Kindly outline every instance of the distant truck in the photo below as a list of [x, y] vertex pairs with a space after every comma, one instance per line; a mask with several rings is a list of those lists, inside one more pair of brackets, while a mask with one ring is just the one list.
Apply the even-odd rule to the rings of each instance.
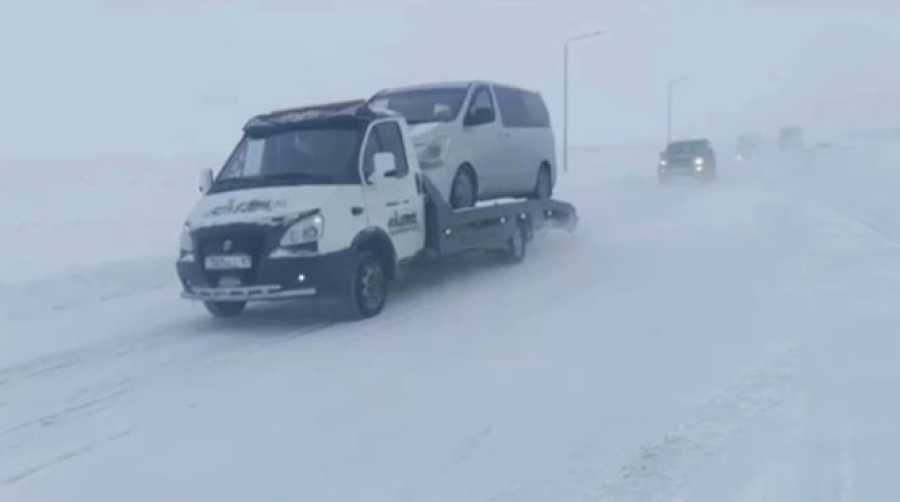
[[804, 149], [804, 138], [802, 129], [797, 126], [789, 126], [782, 128], [779, 132], [778, 143], [780, 151], [784, 153], [795, 153]]
[[401, 267], [419, 258], [437, 258], [475, 251], [497, 252], [513, 263], [522, 261], [534, 232], [546, 227], [573, 228], [576, 218], [574, 206], [547, 198], [510, 201], [456, 211], [420, 168], [407, 121], [399, 114], [372, 110], [364, 100], [279, 111], [254, 117], [245, 125], [243, 136], [217, 175], [206, 169], [201, 176], [201, 198], [183, 225], [177, 269], [185, 298], [203, 302], [209, 312], [218, 318], [241, 315], [248, 302], [305, 298], [342, 300], [353, 318], [368, 318], [379, 314], [386, 303], [389, 285]]

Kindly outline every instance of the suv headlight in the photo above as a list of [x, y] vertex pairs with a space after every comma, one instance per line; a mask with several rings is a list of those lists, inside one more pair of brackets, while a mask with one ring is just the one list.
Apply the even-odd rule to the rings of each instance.
[[324, 218], [319, 214], [315, 214], [304, 218], [293, 224], [286, 230], [280, 242], [280, 246], [286, 248], [294, 247], [309, 243], [318, 242], [322, 238], [324, 231]]
[[183, 227], [180, 239], [180, 251], [182, 256], [193, 252], [193, 243], [190, 226], [186, 222]]
[[445, 163], [450, 146], [450, 137], [441, 137], [427, 143], [420, 143], [415, 146], [417, 155], [422, 168], [433, 168], [440, 167]]
[[695, 166], [702, 166], [704, 163], [704, 159], [699, 157], [697, 158], [695, 158], [694, 163]]

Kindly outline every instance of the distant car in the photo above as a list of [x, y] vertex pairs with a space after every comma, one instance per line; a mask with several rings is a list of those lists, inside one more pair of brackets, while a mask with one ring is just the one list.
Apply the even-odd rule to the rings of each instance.
[[739, 162], [750, 162], [756, 160], [761, 153], [763, 140], [761, 134], [753, 132], [743, 134], [738, 138], [736, 152], [736, 160]]
[[455, 208], [472, 207], [480, 200], [510, 197], [551, 198], [556, 178], [555, 141], [547, 108], [539, 93], [507, 85], [485, 82], [429, 84], [381, 91], [370, 99], [370, 106], [397, 112], [406, 118], [423, 172]]
[[804, 147], [803, 130], [797, 126], [789, 126], [782, 128], [779, 132], [779, 149], [784, 153], [791, 153], [801, 151]]
[[665, 182], [677, 177], [689, 177], [707, 181], [715, 179], [717, 168], [715, 152], [710, 141], [705, 139], [672, 142], [661, 155], [658, 167], [658, 177], [660, 182]]

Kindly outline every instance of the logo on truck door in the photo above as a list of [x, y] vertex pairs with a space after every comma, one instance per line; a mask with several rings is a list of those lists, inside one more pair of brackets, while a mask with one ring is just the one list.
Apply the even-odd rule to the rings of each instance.
[[401, 214], [399, 211], [395, 211], [388, 221], [387, 225], [390, 233], [393, 234], [398, 234], [408, 232], [414, 230], [419, 226], [418, 215], [417, 211], [413, 211]]

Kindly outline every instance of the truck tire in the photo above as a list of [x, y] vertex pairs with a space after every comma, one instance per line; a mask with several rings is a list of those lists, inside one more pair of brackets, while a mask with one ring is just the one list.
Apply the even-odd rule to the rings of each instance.
[[383, 311], [387, 298], [389, 277], [384, 258], [371, 251], [364, 251], [359, 253], [353, 273], [352, 284], [348, 306], [352, 317], [356, 319], [368, 319], [378, 315]]
[[207, 302], [204, 302], [204, 306], [211, 315], [217, 318], [233, 318], [242, 314], [246, 308], [247, 302]]
[[475, 206], [477, 199], [477, 186], [472, 169], [465, 165], [460, 167], [455, 176], [452, 183], [450, 198], [450, 204], [455, 209], [469, 208]]
[[545, 165], [542, 165], [539, 170], [537, 176], [534, 190], [530, 196], [531, 199], [538, 200], [548, 200], [552, 198], [553, 189], [553, 185], [551, 173], [549, 167]]

